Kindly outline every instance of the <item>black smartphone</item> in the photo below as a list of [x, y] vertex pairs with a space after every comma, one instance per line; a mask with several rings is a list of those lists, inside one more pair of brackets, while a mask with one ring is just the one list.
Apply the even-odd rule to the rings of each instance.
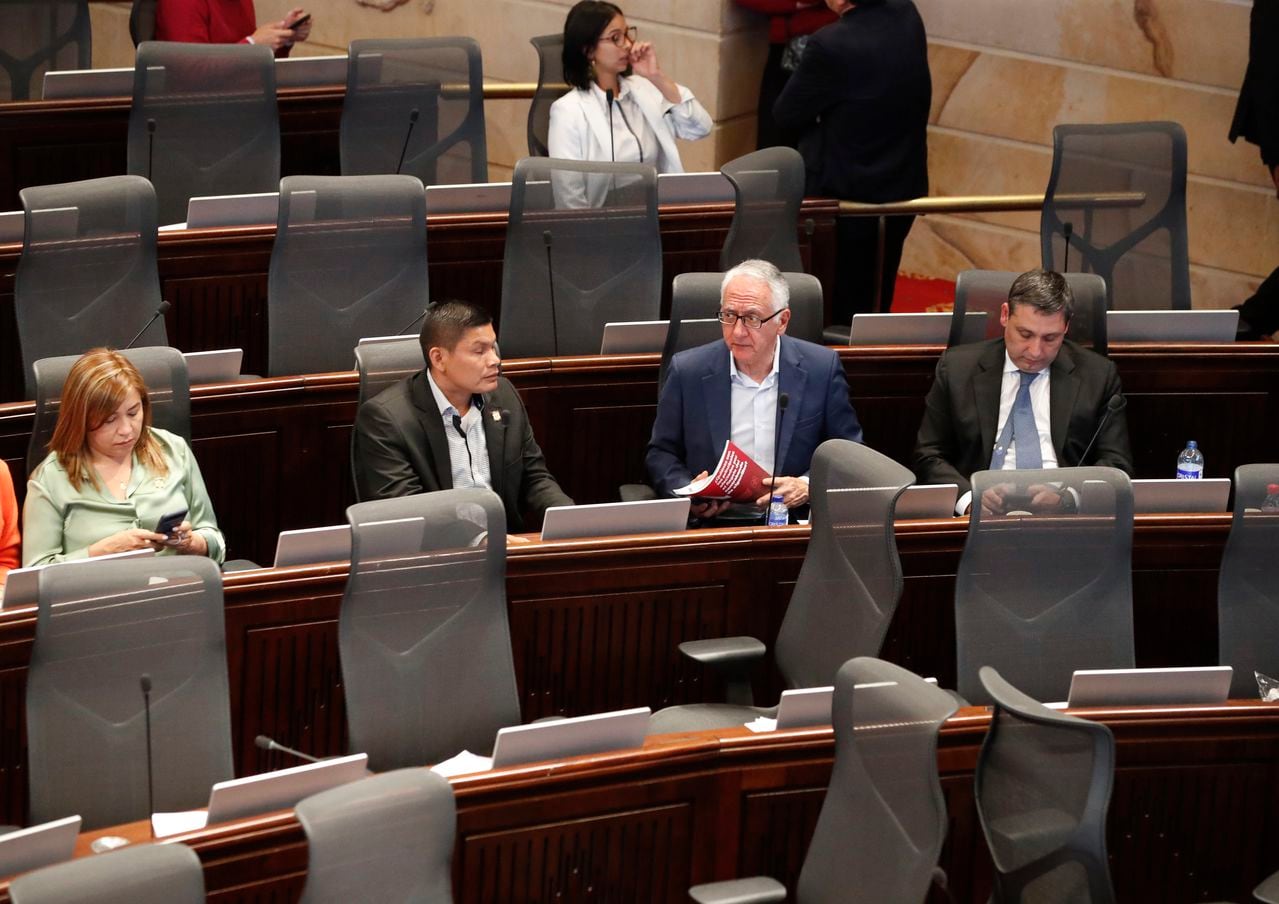
[[188, 512], [187, 508], [161, 516], [154, 529], [155, 533], [172, 537], [176, 530], [186, 518]]
[[286, 29], [293, 30], [311, 20], [311, 13], [307, 13], [291, 23], [286, 24]]

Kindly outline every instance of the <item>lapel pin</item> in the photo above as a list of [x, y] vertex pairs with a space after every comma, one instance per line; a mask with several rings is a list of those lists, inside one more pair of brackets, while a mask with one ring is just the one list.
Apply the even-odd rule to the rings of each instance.
[[500, 410], [495, 409], [490, 411], [490, 414], [493, 421], [497, 423], [501, 423], [502, 419]]

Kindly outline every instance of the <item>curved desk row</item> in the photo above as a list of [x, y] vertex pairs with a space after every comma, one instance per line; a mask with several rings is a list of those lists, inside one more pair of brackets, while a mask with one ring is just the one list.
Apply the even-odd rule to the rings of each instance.
[[[833, 734], [828, 727], [756, 735], [740, 729], [651, 737], [640, 750], [584, 757], [453, 778], [458, 810], [453, 882], [458, 902], [683, 902], [691, 884], [736, 876], [770, 874], [793, 888], [822, 803], [833, 759]], [[1117, 738], [1117, 773], [1109, 813], [1110, 869], [1121, 902], [1245, 901], [1252, 886], [1279, 865], [1271, 840], [1279, 791], [1279, 706], [1235, 701], [1223, 706], [1076, 710], [1109, 725]], [[306, 879], [306, 837], [289, 810], [173, 836], [195, 848], [204, 864], [209, 900], [220, 902], [296, 902]], [[956, 902], [979, 904], [988, 898], [991, 866], [973, 804], [973, 772], [990, 715], [982, 708], [967, 708], [943, 725], [939, 741], [939, 768], [951, 819], [941, 860]], [[86, 856], [93, 838], [109, 834], [144, 843], [150, 836], [146, 821], [82, 835], [76, 855]]]

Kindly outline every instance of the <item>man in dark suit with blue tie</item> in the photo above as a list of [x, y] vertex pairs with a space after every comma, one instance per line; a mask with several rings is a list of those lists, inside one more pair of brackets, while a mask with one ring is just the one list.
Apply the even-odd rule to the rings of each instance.
[[[774, 485], [789, 509], [808, 503], [807, 473], [816, 447], [831, 437], [861, 442], [863, 434], [851, 404], [842, 365], [833, 350], [784, 335], [790, 317], [788, 285], [774, 264], [749, 259], [727, 272], [721, 285], [720, 319], [724, 340], [678, 353], [672, 360], [661, 396], [645, 460], [651, 483], [662, 497], [715, 469], [727, 440], [731, 439], [767, 471], [779, 474]], [[706, 502], [693, 506], [692, 515], [705, 519], [721, 514], [728, 502]], [[770, 497], [764, 494], [755, 504], [766, 507]], [[778, 405], [784, 395], [788, 404]]]

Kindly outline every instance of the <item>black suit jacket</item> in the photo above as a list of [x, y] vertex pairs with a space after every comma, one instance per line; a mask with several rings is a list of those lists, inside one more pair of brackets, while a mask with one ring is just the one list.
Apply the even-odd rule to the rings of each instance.
[[[988, 469], [997, 434], [1000, 393], [1005, 354], [1004, 339], [961, 345], [944, 353], [937, 366], [934, 381], [926, 398], [926, 407], [913, 457], [913, 467], [919, 482], [927, 484], [958, 483], [960, 495], [971, 489], [969, 477], [976, 471]], [[1086, 461], [1080, 461], [1112, 397], [1122, 391], [1116, 366], [1110, 360], [1067, 340], [1050, 369], [1050, 415], [1052, 442], [1060, 467], [1091, 465], [1115, 467], [1131, 475], [1133, 470], [1126, 421], [1123, 410], [1110, 415]]]
[[931, 82], [924, 25], [912, 0], [863, 2], [811, 36], [798, 66], [775, 103], [773, 113], [778, 126], [803, 131], [800, 146], [808, 175], [807, 194], [870, 202], [885, 202], [927, 195], [927, 127], [931, 98]]
[[[443, 422], [423, 370], [393, 385], [361, 406], [355, 425], [355, 472], [361, 500], [397, 497], [452, 488], [451, 466]], [[501, 377], [495, 391], [484, 395], [483, 421], [493, 490], [502, 498], [509, 532], [525, 531], [524, 513], [528, 514], [530, 528], [540, 522], [546, 507], [574, 504], [550, 474], [532, 432], [527, 413], [515, 388]], [[503, 422], [492, 415], [504, 410], [507, 414]]]
[[1263, 161], [1269, 167], [1279, 166], [1279, 52], [1279, 5], [1272, 0], [1255, 0], [1251, 11], [1249, 60], [1229, 136], [1232, 143], [1239, 136], [1260, 147]]

